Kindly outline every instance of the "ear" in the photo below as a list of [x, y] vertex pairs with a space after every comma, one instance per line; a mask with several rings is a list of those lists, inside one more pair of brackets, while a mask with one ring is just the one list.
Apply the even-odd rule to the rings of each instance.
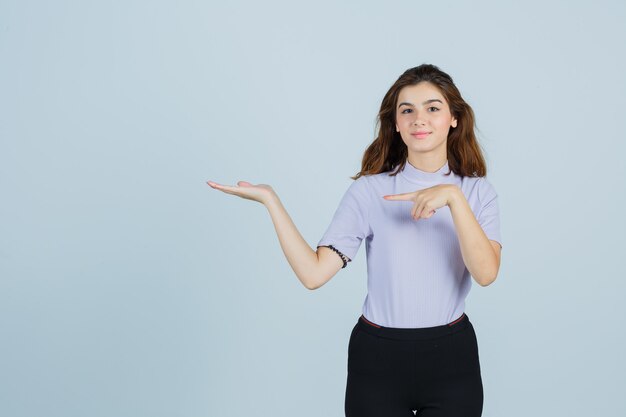
[[457, 119], [455, 118], [453, 118], [453, 120], [451, 124], [451, 127], [456, 128], [457, 126]]
[[399, 132], [400, 131], [396, 122], [396, 132]]

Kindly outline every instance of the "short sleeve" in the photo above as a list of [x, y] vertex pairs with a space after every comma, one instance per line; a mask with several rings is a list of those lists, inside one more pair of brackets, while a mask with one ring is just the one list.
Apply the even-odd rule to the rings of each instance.
[[369, 230], [368, 211], [370, 200], [368, 189], [368, 185], [366, 176], [362, 176], [352, 182], [340, 201], [338, 206], [326, 231], [316, 246], [324, 246], [331, 245], [351, 260], [353, 260], [357, 253], [362, 241], [368, 234]]
[[496, 240], [503, 248], [500, 230], [500, 219], [498, 197], [494, 187], [483, 177], [479, 182], [478, 195], [478, 199], [480, 203], [480, 210], [477, 217], [478, 222], [482, 228], [489, 240]]

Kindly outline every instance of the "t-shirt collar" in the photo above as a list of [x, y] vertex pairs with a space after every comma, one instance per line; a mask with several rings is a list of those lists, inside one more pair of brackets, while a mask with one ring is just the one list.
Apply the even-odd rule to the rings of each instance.
[[409, 160], [407, 159], [403, 169], [400, 171], [401, 175], [410, 181], [427, 182], [442, 182], [447, 180], [451, 176], [446, 176], [449, 170], [448, 160], [446, 160], [445, 164], [436, 171], [434, 172], [429, 172], [421, 170], [417, 168], [410, 164]]

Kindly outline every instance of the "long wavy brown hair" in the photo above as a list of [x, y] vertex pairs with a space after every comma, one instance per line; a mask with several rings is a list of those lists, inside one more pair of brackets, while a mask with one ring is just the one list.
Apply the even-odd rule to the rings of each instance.
[[447, 139], [447, 157], [450, 170], [446, 175], [450, 175], [451, 171], [460, 176], [481, 177], [486, 176], [487, 171], [485, 161], [474, 131], [475, 125], [475, 119], [473, 110], [465, 101], [449, 75], [441, 70], [437, 66], [429, 64], [424, 64], [406, 70], [391, 87], [383, 98], [376, 122], [377, 137], [367, 148], [362, 159], [361, 170], [357, 175], [349, 178], [355, 180], [364, 175], [371, 175], [391, 171], [397, 164], [397, 169], [388, 175], [394, 176], [403, 169], [408, 157], [408, 150], [399, 132], [395, 131], [396, 115], [396, 107], [399, 94], [403, 87], [415, 85], [421, 82], [429, 82], [439, 89], [449, 105], [452, 116], [458, 120], [456, 128], [451, 127]]

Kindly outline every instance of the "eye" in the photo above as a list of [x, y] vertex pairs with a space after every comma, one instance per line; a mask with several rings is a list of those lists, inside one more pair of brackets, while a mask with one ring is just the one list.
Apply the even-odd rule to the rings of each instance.
[[[408, 114], [405, 112], [412, 112], [412, 109], [407, 108], [401, 111], [402, 114]], [[440, 109], [438, 107], [432, 106], [428, 108], [428, 110], [433, 109], [435, 110], [433, 112], [439, 111]]]

